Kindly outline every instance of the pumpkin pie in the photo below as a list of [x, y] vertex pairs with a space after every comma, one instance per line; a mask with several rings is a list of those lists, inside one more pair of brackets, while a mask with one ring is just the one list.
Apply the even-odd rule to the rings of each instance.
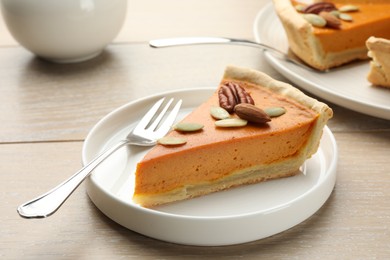
[[390, 88], [390, 40], [385, 39], [381, 38], [371, 37], [367, 40], [366, 44], [369, 51], [367, 55], [373, 59], [370, 63], [370, 70], [367, 77], [368, 81], [374, 85], [379, 86]]
[[[137, 165], [135, 176], [135, 189], [133, 201], [145, 207], [149, 207], [199, 196], [231, 188], [236, 186], [296, 175], [299, 171], [300, 166], [317, 151], [324, 126], [331, 117], [333, 112], [327, 105], [307, 96], [297, 89], [290, 85], [276, 80], [261, 72], [249, 69], [230, 66], [226, 69], [219, 87], [212, 96], [184, 118], [179, 124], [192, 123], [202, 124], [203, 128], [193, 132], [185, 132], [173, 130], [166, 137], [184, 139], [187, 143], [180, 145], [155, 145]], [[231, 112], [228, 120], [247, 121], [238, 117], [249, 111], [249, 121], [245, 126], [221, 127], [223, 119], [216, 119], [210, 114], [211, 110], [225, 106], [229, 96], [227, 92], [232, 93], [238, 89], [238, 95], [234, 94], [236, 107], [245, 107], [239, 112], [238, 108]], [[257, 109], [261, 111], [260, 115], [264, 120], [251, 122], [250, 116], [258, 119]], [[277, 108], [281, 109], [282, 113], [272, 114]], [[250, 101], [243, 101], [242, 96], [248, 97]]]
[[332, 0], [324, 2], [315, 1], [291, 0], [273, 0], [276, 12], [281, 21], [286, 33], [291, 51], [312, 67], [321, 70], [325, 70], [348, 63], [355, 60], [368, 59], [367, 50], [365, 43], [368, 38], [372, 36], [390, 39], [390, 1], [386, 0]]

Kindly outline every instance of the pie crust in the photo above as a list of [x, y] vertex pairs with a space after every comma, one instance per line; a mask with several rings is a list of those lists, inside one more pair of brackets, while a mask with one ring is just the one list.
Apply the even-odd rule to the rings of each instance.
[[375, 85], [390, 88], [390, 40], [385, 39], [381, 38], [371, 37], [367, 40], [366, 44], [369, 51], [368, 56], [372, 58], [370, 65], [370, 70], [367, 77], [368, 81]]

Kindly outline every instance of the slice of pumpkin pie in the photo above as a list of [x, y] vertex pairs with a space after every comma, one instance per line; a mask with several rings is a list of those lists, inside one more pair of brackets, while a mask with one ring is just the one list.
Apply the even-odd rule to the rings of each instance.
[[368, 59], [365, 41], [372, 36], [390, 39], [390, 0], [331, 0], [327, 1], [293, 0], [273, 0], [276, 12], [281, 21], [286, 33], [290, 49], [301, 59], [314, 68], [321, 70], [325, 70], [348, 63], [355, 60], [364, 59]]
[[303, 93], [290, 85], [273, 79], [265, 74], [254, 70], [229, 66], [225, 71], [223, 78], [218, 88], [212, 96], [188, 115], [156, 146], [152, 148], [138, 164], [135, 176], [135, 189], [133, 200], [143, 206], [149, 207], [199, 196], [241, 185], [255, 183], [290, 176], [297, 174], [300, 166], [317, 151], [324, 126], [332, 116], [332, 111], [327, 105], [307, 96]]

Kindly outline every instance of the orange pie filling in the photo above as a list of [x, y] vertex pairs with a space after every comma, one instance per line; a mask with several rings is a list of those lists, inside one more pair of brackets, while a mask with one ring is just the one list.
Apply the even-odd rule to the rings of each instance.
[[[202, 122], [204, 126], [203, 130], [193, 133], [184, 133], [177, 131], [172, 131], [167, 135], [189, 139], [185, 145], [168, 147], [159, 144], [151, 150], [137, 166], [134, 200], [143, 204], [146, 196], [150, 202], [145, 204], [160, 204], [159, 197], [166, 195], [166, 197], [182, 194], [186, 198], [186, 190], [195, 189], [200, 189], [196, 196], [239, 185], [262, 181], [278, 177], [272, 175], [272, 167], [279, 164], [285, 168], [283, 177], [296, 174], [299, 168], [306, 158], [300, 154], [306, 152], [303, 148], [311, 135], [315, 124], [318, 118], [318, 113], [304, 106], [293, 100], [250, 83], [235, 81], [247, 90], [254, 99], [256, 106], [261, 108], [274, 107], [283, 107], [287, 110], [284, 115], [274, 118], [268, 124], [249, 124], [244, 127], [228, 129], [215, 127], [215, 119], [211, 117], [209, 112], [211, 107], [219, 105], [218, 95], [216, 91], [211, 98], [196, 109], [182, 121], [187, 122]], [[264, 173], [256, 177], [246, 178], [245, 174], [261, 169]], [[207, 187], [209, 183], [219, 183], [217, 190], [210, 190], [206, 188], [202, 191], [203, 187]], [[293, 162], [283, 166], [285, 160]], [[300, 155], [302, 159], [294, 161]], [[170, 200], [164, 197], [163, 201]], [[155, 194], [157, 199], [152, 199]]]
[[[371, 36], [380, 37], [390, 39], [390, 1], [387, 3], [370, 3], [372, 4], [355, 3], [359, 7], [359, 11], [347, 13], [352, 17], [353, 21], [345, 21], [341, 20], [342, 25], [340, 29], [322, 28], [314, 27], [314, 34], [319, 40], [323, 50], [326, 52], [338, 52], [358, 48], [365, 48], [365, 41]], [[337, 1], [332, 1], [337, 7], [341, 7], [344, 4], [337, 4]]]

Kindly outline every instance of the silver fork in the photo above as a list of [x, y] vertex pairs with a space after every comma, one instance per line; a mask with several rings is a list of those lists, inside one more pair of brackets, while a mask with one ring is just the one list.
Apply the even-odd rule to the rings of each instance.
[[149, 41], [149, 45], [155, 48], [177, 46], [186, 45], [209, 44], [231, 44], [242, 45], [260, 48], [264, 50], [271, 51], [282, 59], [295, 64], [303, 68], [311, 71], [320, 72], [326, 72], [322, 71], [316, 70], [307, 65], [299, 59], [295, 57], [268, 45], [244, 39], [240, 39], [221, 37], [176, 37], [178, 38], [173, 38], [157, 39]]
[[164, 97], [156, 102], [148, 112], [144, 116], [133, 130], [127, 135], [126, 139], [119, 142], [114, 146], [106, 150], [68, 179], [57, 186], [48, 192], [38, 197], [19, 206], [17, 210], [20, 216], [27, 218], [44, 218], [49, 216], [56, 212], [65, 201], [90, 173], [102, 162], [109, 156], [120, 148], [126, 145], [151, 146], [155, 145], [158, 139], [162, 137], [168, 133], [176, 118], [183, 100], [178, 101], [169, 114], [167, 112], [173, 101], [173, 98], [169, 100], [159, 114], [158, 112], [164, 101]]

